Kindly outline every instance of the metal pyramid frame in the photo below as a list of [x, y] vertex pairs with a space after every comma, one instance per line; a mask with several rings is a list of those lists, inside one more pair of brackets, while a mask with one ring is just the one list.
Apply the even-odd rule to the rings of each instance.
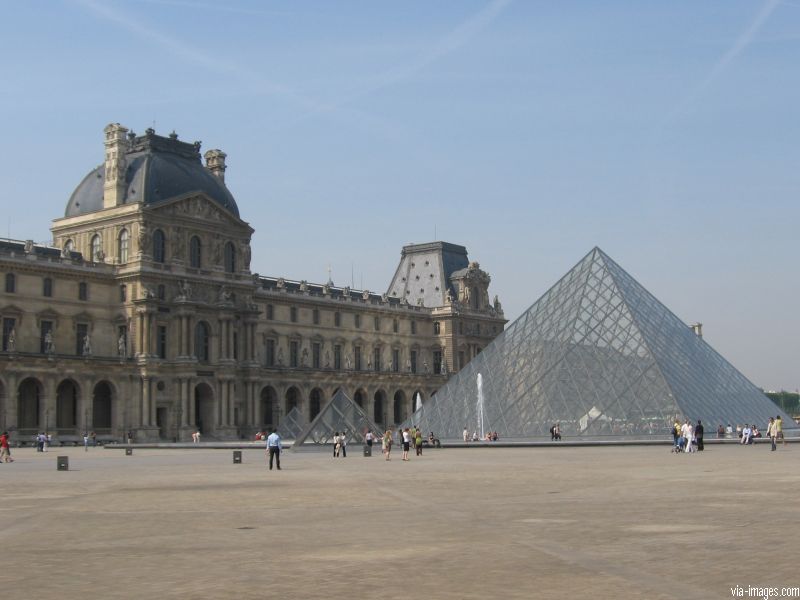
[[319, 445], [326, 444], [331, 442], [335, 432], [344, 432], [348, 441], [363, 442], [365, 434], [369, 430], [378, 435], [381, 430], [368, 416], [360, 406], [356, 403], [343, 391], [339, 389], [323, 408], [313, 421], [297, 437], [293, 445], [293, 450], [305, 445]]
[[[795, 422], [701, 338], [600, 249], [596, 247], [445, 385], [407, 421], [444, 439], [459, 439], [465, 426], [469, 431], [497, 431], [501, 439], [545, 436], [557, 421], [564, 435], [587, 437], [610, 435], [627, 436], [665, 435], [675, 419], [701, 419], [710, 433], [722, 424], [766, 423], [769, 417], [782, 414], [785, 428], [796, 427]], [[478, 374], [482, 381], [482, 403], [478, 397]]]
[[281, 421], [278, 427], [278, 433], [282, 439], [290, 440], [294, 440], [308, 427], [308, 422], [300, 410], [295, 405]]

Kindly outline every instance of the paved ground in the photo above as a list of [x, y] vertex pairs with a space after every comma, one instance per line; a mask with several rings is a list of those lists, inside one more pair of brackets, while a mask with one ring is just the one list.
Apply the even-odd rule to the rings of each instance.
[[793, 445], [772, 454], [766, 445], [751, 447], [713, 447], [698, 455], [673, 455], [664, 447], [430, 450], [407, 463], [393, 453], [392, 462], [359, 456], [353, 446], [349, 458], [334, 460], [326, 453], [285, 453], [282, 471], [266, 471], [261, 451], [247, 450], [242, 465], [232, 465], [231, 450], [136, 450], [131, 457], [118, 450], [70, 448], [70, 472], [56, 472], [57, 449], [42, 455], [31, 449], [15, 449], [16, 463], [0, 465], [0, 536], [4, 555], [0, 568], [0, 597], [82, 599], [91, 598], [301, 598], [305, 599], [390, 598], [459, 599], [476, 598], [731, 598], [733, 586], [800, 586], [797, 530], [800, 446]]

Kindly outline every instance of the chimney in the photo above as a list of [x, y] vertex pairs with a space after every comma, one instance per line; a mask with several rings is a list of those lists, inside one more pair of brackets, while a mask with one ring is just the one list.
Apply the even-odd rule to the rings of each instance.
[[697, 323], [690, 325], [690, 327], [697, 336], [701, 338], [703, 337], [702, 332], [702, 323]]
[[117, 123], [113, 123], [106, 126], [104, 130], [105, 138], [104, 142], [105, 148], [105, 176], [103, 198], [103, 207], [108, 208], [123, 204], [125, 199], [126, 183], [125, 178], [127, 166], [126, 154], [128, 147], [126, 136], [128, 129]]
[[204, 156], [206, 161], [206, 167], [212, 174], [220, 179], [224, 185], [224, 173], [227, 167], [226, 168], [225, 160], [227, 156], [224, 152], [218, 149], [211, 149], [206, 152]]

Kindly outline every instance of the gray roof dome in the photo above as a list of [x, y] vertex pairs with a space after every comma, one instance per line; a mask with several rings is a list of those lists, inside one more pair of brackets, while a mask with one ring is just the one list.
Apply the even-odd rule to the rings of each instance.
[[[225, 185], [223, 176], [214, 174], [201, 163], [200, 142], [188, 143], [179, 141], [174, 133], [168, 138], [156, 135], [151, 128], [142, 136], [128, 135], [126, 160], [124, 204], [138, 203], [153, 205], [189, 193], [203, 193], [223, 208], [239, 218], [239, 212], [235, 200]], [[101, 165], [91, 171], [77, 187], [70, 198], [65, 211], [65, 217], [74, 217], [103, 209], [103, 198], [105, 174], [105, 167]]]

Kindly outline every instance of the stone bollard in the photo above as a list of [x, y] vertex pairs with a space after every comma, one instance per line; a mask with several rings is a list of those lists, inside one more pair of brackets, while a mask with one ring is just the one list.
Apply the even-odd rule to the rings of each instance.
[[234, 450], [233, 453], [233, 464], [241, 464], [242, 462], [242, 451], [240, 450]]
[[57, 456], [57, 471], [69, 471], [69, 456]]
[[131, 456], [133, 453], [133, 448], [128, 447], [128, 448], [125, 449], [125, 455], [127, 456]]
[[366, 457], [371, 457], [372, 453], [372, 447], [368, 445], [365, 444], [363, 447], [363, 456]]

